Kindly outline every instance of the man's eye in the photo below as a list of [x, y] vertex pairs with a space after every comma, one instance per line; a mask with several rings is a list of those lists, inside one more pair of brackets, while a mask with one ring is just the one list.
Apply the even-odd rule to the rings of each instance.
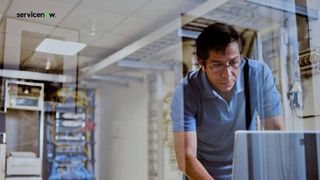
[[234, 61], [230, 62], [230, 64], [231, 66], [236, 65], [240, 63], [240, 61]]
[[212, 64], [213, 69], [214, 68], [217, 68], [223, 66], [222, 64]]

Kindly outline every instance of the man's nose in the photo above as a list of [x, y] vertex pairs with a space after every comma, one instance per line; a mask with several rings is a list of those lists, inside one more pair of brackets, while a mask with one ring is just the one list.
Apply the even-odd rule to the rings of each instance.
[[222, 73], [222, 77], [224, 78], [228, 78], [232, 75], [232, 71], [231, 70], [230, 65], [226, 65], [223, 70]]

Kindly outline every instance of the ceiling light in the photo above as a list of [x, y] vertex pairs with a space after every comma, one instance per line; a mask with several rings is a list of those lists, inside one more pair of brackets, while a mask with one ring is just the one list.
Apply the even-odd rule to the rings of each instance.
[[92, 18], [91, 21], [91, 26], [90, 35], [93, 36], [96, 34], [96, 19]]
[[45, 66], [45, 69], [48, 70], [50, 69], [51, 63], [49, 59], [48, 58]]
[[95, 36], [96, 32], [94, 31], [90, 31], [90, 35], [93, 36]]
[[43, 40], [36, 49], [37, 52], [42, 52], [60, 55], [67, 55], [71, 56], [75, 55], [80, 51], [87, 45], [83, 43], [72, 42], [70, 41], [66, 41], [51, 39], [46, 38], [46, 39]]

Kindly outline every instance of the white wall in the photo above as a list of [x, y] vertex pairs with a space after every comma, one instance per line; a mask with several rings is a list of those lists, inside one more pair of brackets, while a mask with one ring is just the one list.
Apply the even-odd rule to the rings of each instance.
[[130, 179], [147, 180], [148, 174], [147, 123], [148, 110], [147, 105], [148, 95], [146, 83], [132, 83], [129, 88], [115, 86], [97, 90], [97, 94], [96, 99], [97, 103], [96, 112], [97, 121], [96, 128], [96, 154], [97, 162], [96, 166], [97, 170], [97, 179], [106, 180], [125, 180]]

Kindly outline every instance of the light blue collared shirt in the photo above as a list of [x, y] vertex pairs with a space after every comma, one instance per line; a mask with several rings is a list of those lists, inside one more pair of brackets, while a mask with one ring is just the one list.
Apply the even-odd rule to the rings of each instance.
[[[177, 132], [190, 131], [197, 131], [197, 155], [199, 160], [215, 179], [231, 179], [232, 163], [233, 154], [234, 134], [236, 130], [246, 130], [245, 110], [244, 77], [243, 72], [244, 60], [242, 60], [239, 76], [232, 91], [232, 96], [228, 104], [211, 86], [205, 73], [200, 70], [193, 72], [189, 72], [185, 78], [179, 83], [172, 98], [171, 111], [171, 115], [173, 122], [173, 131]], [[274, 78], [269, 68], [262, 62], [254, 60], [249, 60], [249, 79], [251, 106], [251, 112], [255, 120], [254, 112], [258, 112], [261, 119], [277, 116], [282, 114], [281, 101], [280, 95], [276, 88]], [[252, 121], [251, 128], [254, 126], [254, 121]]]

